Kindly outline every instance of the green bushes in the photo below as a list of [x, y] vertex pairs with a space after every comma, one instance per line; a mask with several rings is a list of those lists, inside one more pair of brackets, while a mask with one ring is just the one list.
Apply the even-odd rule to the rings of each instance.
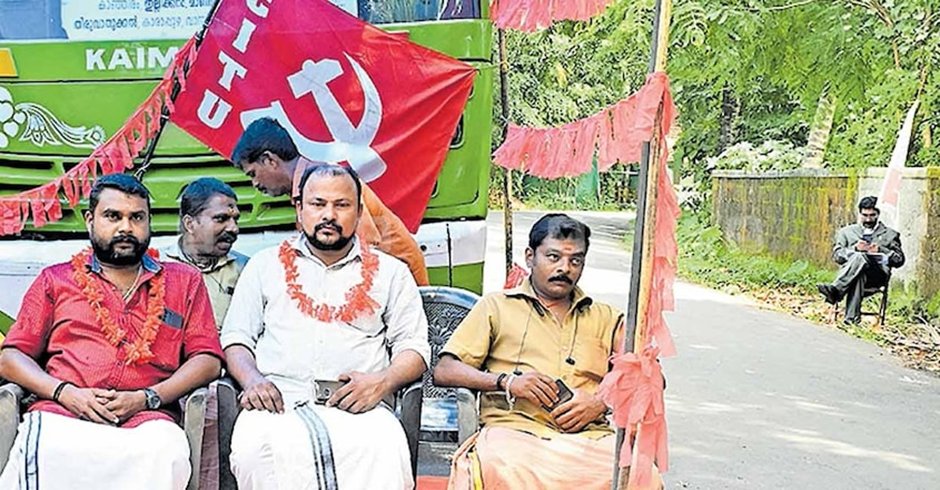
[[709, 225], [701, 213], [686, 213], [680, 220], [677, 235], [679, 246], [679, 270], [681, 275], [714, 287], [722, 288], [729, 286], [744, 290], [764, 288], [792, 290], [801, 294], [813, 294], [817, 283], [831, 281], [832, 272], [814, 266], [805, 261], [787, 261], [745, 253], [723, 239], [720, 231], [717, 227]]
[[[832, 307], [825, 303], [816, 289], [816, 284], [831, 282], [835, 274], [834, 269], [827, 270], [802, 261], [786, 261], [743, 252], [723, 239], [718, 228], [710, 225], [704, 213], [687, 212], [680, 221], [677, 233], [679, 249], [679, 275], [684, 279], [733, 293], [746, 293], [790, 313], [818, 322], [828, 323], [832, 321]], [[854, 336], [888, 347], [915, 367], [940, 373], [940, 294], [927, 298], [919, 293], [917, 284], [894, 282], [890, 291], [885, 325], [876, 325], [871, 322], [864, 322], [860, 325], [847, 325], [837, 322], [837, 326]], [[863, 307], [864, 311], [877, 311], [879, 296], [867, 298]], [[633, 237], [627, 237], [628, 249]]]

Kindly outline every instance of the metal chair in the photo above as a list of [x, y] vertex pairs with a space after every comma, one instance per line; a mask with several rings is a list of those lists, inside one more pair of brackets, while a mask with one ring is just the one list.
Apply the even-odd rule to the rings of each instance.
[[[873, 296], [880, 295], [880, 299], [878, 311], [865, 311], [863, 308], [860, 314], [863, 316], [873, 316], [877, 318], [877, 326], [883, 326], [885, 321], [886, 313], [888, 302], [888, 295], [891, 278], [891, 273], [889, 269], [885, 283], [881, 286], [863, 289], [863, 299]], [[840, 302], [833, 305], [832, 319], [834, 323], [838, 317], [840, 306], [844, 303]], [[862, 304], [864, 307], [864, 300]]]
[[458, 436], [458, 445], [462, 443], [479, 429], [479, 404], [477, 394], [465, 388], [449, 388], [439, 387], [433, 384], [433, 371], [439, 359], [440, 352], [455, 330], [481, 297], [466, 290], [450, 287], [429, 286], [419, 288], [429, 325], [429, 341], [431, 348], [431, 365], [423, 377], [423, 402], [429, 409], [449, 410], [456, 404]]
[[[192, 471], [186, 490], [198, 490], [206, 405], [207, 389], [203, 387], [196, 390], [182, 399], [179, 404], [183, 407], [181, 425], [187, 437], [190, 448], [190, 459]], [[24, 390], [19, 386], [12, 383], [7, 383], [0, 386], [0, 469], [5, 467], [14, 444], [21, 418], [28, 398]]]
[[[228, 376], [218, 381], [218, 422], [219, 444], [219, 490], [237, 490], [237, 483], [231, 469], [231, 441], [236, 419], [241, 410], [238, 400], [238, 396], [241, 390], [236, 381]], [[404, 388], [397, 394], [395, 411], [403, 427], [411, 454], [412, 470], [416, 476], [417, 466], [418, 438], [421, 415], [421, 385], [418, 381]]]

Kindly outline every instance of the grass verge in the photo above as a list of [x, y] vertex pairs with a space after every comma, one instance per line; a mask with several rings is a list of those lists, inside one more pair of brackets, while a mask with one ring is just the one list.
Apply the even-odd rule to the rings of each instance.
[[[719, 229], [708, 224], [706, 218], [694, 213], [687, 213], [681, 218], [677, 232], [679, 248], [679, 274], [683, 279], [734, 294], [746, 294], [775, 308], [810, 320], [839, 328], [855, 336], [881, 345], [898, 355], [910, 366], [940, 375], [940, 294], [925, 298], [918, 294], [916, 284], [893, 283], [889, 296], [888, 314], [884, 325], [877, 325], [872, 317], [866, 317], [859, 326], [842, 325], [840, 312], [834, 322], [832, 307], [825, 303], [816, 289], [816, 284], [830, 282], [834, 276], [834, 271], [822, 268], [802, 260], [790, 261], [744, 252], [723, 239]], [[867, 298], [863, 307], [864, 311], [877, 311], [876, 298]], [[632, 242], [632, 236], [627, 236], [627, 246]]]

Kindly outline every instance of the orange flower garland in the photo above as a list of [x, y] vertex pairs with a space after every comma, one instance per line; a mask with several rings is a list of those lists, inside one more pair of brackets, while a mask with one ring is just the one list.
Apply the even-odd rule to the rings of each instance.
[[[154, 357], [150, 347], [155, 339], [164, 311], [165, 290], [164, 275], [158, 272], [151, 281], [148, 300], [146, 320], [136, 340], [124, 344], [125, 358], [125, 364], [142, 364], [150, 360]], [[96, 317], [107, 340], [113, 346], [118, 347], [126, 336], [127, 332], [116, 324], [108, 309], [102, 305], [105, 295], [86, 267], [89, 258], [91, 254], [91, 249], [86, 249], [72, 257], [71, 263], [73, 270], [73, 277], [89, 304], [95, 312]]]
[[296, 282], [299, 276], [296, 264], [297, 253], [287, 240], [283, 242], [279, 249], [279, 258], [284, 268], [288, 294], [297, 304], [300, 311], [309, 317], [314, 318], [322, 322], [330, 322], [337, 321], [350, 322], [356, 319], [361, 313], [372, 314], [380, 306], [368, 294], [372, 287], [379, 263], [378, 257], [365, 244], [361, 248], [362, 265], [360, 274], [362, 281], [347, 291], [345, 295], [345, 304], [341, 306], [335, 306], [324, 304], [318, 304], [303, 291], [301, 285]]

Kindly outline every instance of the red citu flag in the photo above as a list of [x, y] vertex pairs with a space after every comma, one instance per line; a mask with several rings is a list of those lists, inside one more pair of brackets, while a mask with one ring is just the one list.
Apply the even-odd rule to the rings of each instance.
[[271, 1], [223, 1], [214, 16], [177, 100], [172, 121], [218, 153], [230, 157], [240, 135], [251, 122], [264, 116], [276, 119], [291, 135], [301, 154], [310, 160], [350, 164], [413, 233], [419, 225], [473, 83], [475, 70], [469, 65], [413, 43], [399, 35], [390, 34], [364, 22], [324, 0], [281, 0]]

